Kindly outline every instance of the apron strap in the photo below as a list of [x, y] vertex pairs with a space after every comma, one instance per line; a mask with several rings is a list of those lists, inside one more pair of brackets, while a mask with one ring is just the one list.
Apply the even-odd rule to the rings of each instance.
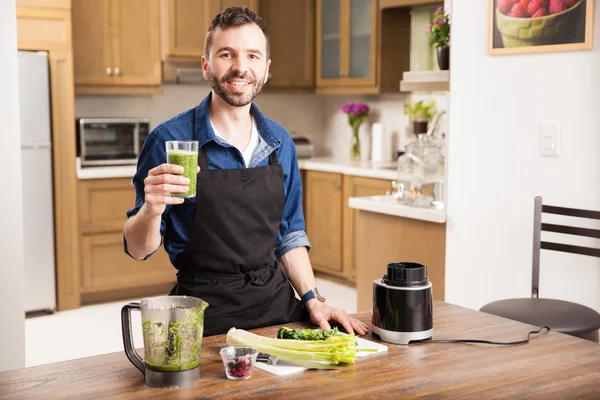
[[269, 156], [269, 160], [271, 165], [275, 165], [278, 164], [278, 158], [276, 153], [276, 149], [273, 149]]
[[204, 146], [200, 146], [198, 152], [198, 164], [200, 167], [201, 171], [208, 171], [208, 162], [205, 148], [204, 147], [206, 144]]

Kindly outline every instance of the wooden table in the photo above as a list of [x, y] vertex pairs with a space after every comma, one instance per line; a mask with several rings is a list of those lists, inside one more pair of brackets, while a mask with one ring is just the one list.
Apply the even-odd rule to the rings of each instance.
[[[229, 381], [217, 351], [226, 344], [224, 335], [205, 338], [202, 351], [201, 378], [196, 387], [184, 389], [153, 389], [144, 384], [141, 373], [128, 361], [123, 352], [0, 373], [0, 399], [195, 399], [211, 397], [231, 398], [246, 397], [295, 399], [293, 398], [412, 398], [416, 397], [493, 399], [498, 398], [520, 399], [527, 398], [600, 398], [600, 344], [553, 332], [539, 334], [527, 344], [510, 346], [432, 343], [405, 346], [389, 344], [389, 351], [358, 359], [355, 365], [344, 366], [337, 370], [312, 370], [281, 377], [256, 369], [251, 379], [244, 381]], [[535, 327], [438, 301], [434, 305], [434, 339], [475, 338], [500, 341], [522, 340]], [[274, 335], [277, 326], [255, 330], [259, 334]], [[356, 314], [364, 322], [370, 321], [370, 313]], [[365, 338], [371, 340], [377, 340], [369, 334]]]

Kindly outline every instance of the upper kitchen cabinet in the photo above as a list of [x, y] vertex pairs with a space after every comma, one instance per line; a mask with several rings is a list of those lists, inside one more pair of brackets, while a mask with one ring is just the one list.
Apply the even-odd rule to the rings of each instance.
[[71, 0], [17, 0], [16, 3], [17, 7], [26, 7], [37, 8], [54, 9], [71, 10]]
[[212, 19], [216, 15], [225, 8], [235, 5], [245, 5], [257, 12], [258, 0], [242, 0], [238, 1], [216, 0], [161, 0], [161, 23], [162, 45], [162, 60], [179, 61], [195, 61], [199, 63], [204, 52], [204, 40]]
[[378, 0], [317, 0], [316, 39], [317, 92], [325, 94], [354, 93], [365, 94], [389, 91], [398, 92], [398, 82], [402, 77], [402, 72], [409, 69], [410, 57], [410, 17], [408, 8], [379, 9]]
[[411, 7], [415, 6], [435, 4], [440, 2], [440, 0], [379, 0], [381, 9], [387, 8], [402, 7]]
[[265, 86], [266, 90], [272, 89], [299, 90], [313, 90], [315, 82], [314, 46], [315, 36], [315, 0], [260, 0], [260, 14], [267, 24], [270, 34], [270, 57], [272, 61], [270, 68], [269, 79]]
[[83, 93], [110, 94], [114, 93], [129, 94], [153, 93], [159, 90], [161, 81], [159, 6], [159, 0], [73, 0], [72, 7], [73, 45], [75, 84], [75, 92]]
[[204, 52], [204, 39], [210, 23], [209, 8], [210, 0], [161, 0], [161, 16], [162, 54], [163, 60], [195, 60], [199, 62]]

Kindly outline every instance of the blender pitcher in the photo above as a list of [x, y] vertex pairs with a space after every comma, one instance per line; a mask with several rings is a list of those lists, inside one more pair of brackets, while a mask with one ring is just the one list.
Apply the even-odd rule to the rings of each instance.
[[[122, 330], [125, 353], [134, 366], [143, 373], [147, 385], [154, 387], [181, 387], [193, 385], [200, 377], [200, 354], [203, 336], [204, 316], [204, 311], [209, 304], [199, 298], [188, 296], [162, 296], [144, 299], [139, 303], [130, 303], [124, 306], [121, 311]], [[134, 348], [131, 330], [131, 310], [141, 310], [144, 345], [144, 360], [140, 357]]]

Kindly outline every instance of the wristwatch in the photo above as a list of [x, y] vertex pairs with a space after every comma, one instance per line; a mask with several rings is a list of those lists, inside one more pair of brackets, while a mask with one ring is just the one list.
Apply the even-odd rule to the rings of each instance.
[[326, 300], [326, 296], [322, 288], [318, 287], [315, 287], [304, 294], [301, 298], [301, 303], [303, 307], [306, 307], [306, 303], [310, 300], [315, 298], [320, 301], [324, 303]]

